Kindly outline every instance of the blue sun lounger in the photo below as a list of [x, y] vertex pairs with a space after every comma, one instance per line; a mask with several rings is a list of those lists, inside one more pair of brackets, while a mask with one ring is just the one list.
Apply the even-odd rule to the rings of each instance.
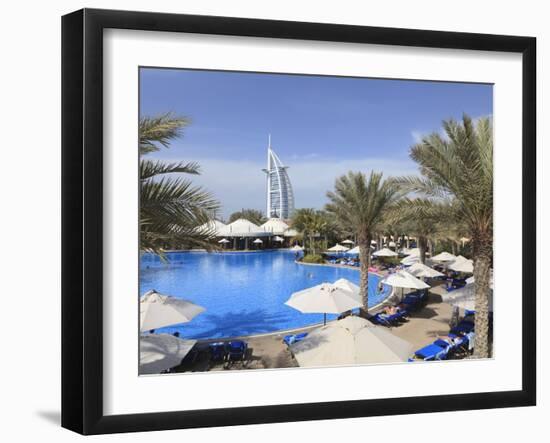
[[309, 333], [305, 332], [304, 333], [288, 335], [284, 337], [283, 342], [288, 346], [289, 346], [300, 341], [304, 339], [308, 334]]
[[433, 343], [426, 346], [420, 349], [415, 352], [415, 357], [416, 357], [425, 361], [443, 360], [447, 358], [453, 346], [443, 340], [438, 339]]

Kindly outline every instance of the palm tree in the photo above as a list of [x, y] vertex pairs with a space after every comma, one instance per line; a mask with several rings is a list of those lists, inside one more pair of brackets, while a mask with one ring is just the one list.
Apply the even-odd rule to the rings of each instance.
[[141, 117], [139, 127], [140, 177], [140, 251], [163, 255], [163, 250], [169, 247], [200, 247], [210, 249], [215, 248], [212, 241], [214, 233], [204, 230], [196, 230], [199, 226], [211, 220], [219, 206], [212, 196], [200, 187], [194, 187], [189, 180], [165, 175], [178, 173], [189, 174], [200, 174], [199, 164], [193, 163], [167, 163], [156, 160], [143, 159], [144, 155], [157, 151], [162, 147], [168, 148], [171, 141], [179, 136], [183, 127], [189, 123], [187, 119], [165, 114], [154, 118]]
[[325, 214], [321, 211], [316, 210], [312, 208], [302, 208], [294, 210], [292, 221], [292, 227], [302, 234], [305, 240], [307, 237], [307, 250], [312, 254], [316, 254], [315, 238], [326, 233], [329, 226], [329, 223]]
[[243, 218], [257, 225], [260, 225], [266, 222], [267, 220], [261, 211], [254, 209], [241, 209], [243, 210], [232, 213], [229, 218], [229, 223], [237, 220], [238, 219]]
[[423, 177], [410, 177], [400, 180], [410, 190], [430, 197], [440, 198], [455, 197], [458, 215], [465, 225], [471, 241], [474, 264], [475, 292], [475, 332], [475, 356], [482, 358], [489, 357], [489, 299], [490, 269], [492, 261], [493, 233], [493, 147], [492, 124], [490, 118], [481, 118], [475, 123], [465, 114], [461, 122], [450, 120], [442, 122], [446, 136], [436, 133], [425, 136], [420, 143], [411, 148], [411, 158], [418, 163]]
[[383, 219], [385, 212], [398, 196], [398, 187], [390, 180], [383, 180], [383, 174], [372, 172], [368, 178], [361, 172], [351, 172], [336, 179], [334, 191], [326, 193], [330, 202], [326, 206], [326, 210], [330, 213], [334, 214], [341, 224], [356, 233], [358, 245], [360, 249], [360, 289], [364, 305], [363, 310], [368, 313], [368, 269], [370, 265], [370, 247], [373, 236]]

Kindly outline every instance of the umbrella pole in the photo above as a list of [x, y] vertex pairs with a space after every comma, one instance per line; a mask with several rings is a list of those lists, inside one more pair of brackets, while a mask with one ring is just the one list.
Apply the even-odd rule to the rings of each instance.
[[326, 313], [324, 313], [324, 325], [326, 325]]

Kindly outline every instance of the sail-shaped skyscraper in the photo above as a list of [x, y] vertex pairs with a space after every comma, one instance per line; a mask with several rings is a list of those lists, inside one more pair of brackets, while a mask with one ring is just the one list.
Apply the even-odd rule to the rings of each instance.
[[271, 137], [269, 135], [267, 155], [267, 168], [262, 170], [267, 173], [266, 203], [267, 201], [266, 216], [270, 218], [290, 219], [294, 210], [294, 198], [292, 186], [287, 172], [288, 166], [285, 166], [271, 147]]

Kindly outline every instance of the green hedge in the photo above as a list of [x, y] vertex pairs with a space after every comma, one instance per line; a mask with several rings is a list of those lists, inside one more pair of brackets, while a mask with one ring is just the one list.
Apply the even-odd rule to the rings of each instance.
[[309, 255], [305, 255], [302, 259], [302, 262], [307, 263], [311, 263], [322, 264], [326, 261], [325, 260], [321, 255], [315, 254], [307, 254]]

